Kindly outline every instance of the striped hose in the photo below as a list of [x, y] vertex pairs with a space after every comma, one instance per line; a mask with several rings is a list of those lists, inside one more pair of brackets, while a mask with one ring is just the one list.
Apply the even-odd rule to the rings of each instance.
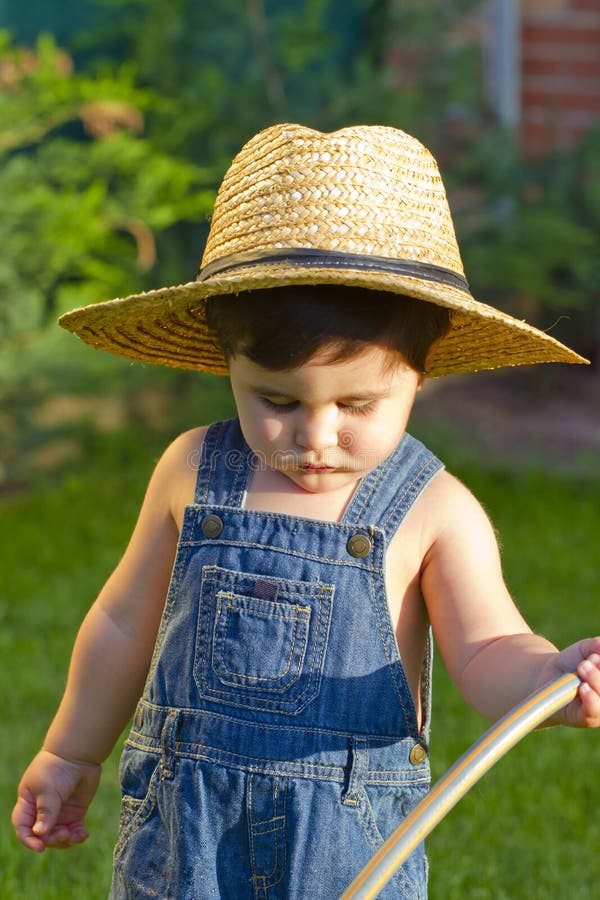
[[502, 718], [465, 752], [403, 821], [344, 892], [340, 900], [367, 900], [376, 896], [413, 850], [433, 829], [449, 811], [488, 770], [524, 736], [569, 702], [576, 695], [580, 680], [575, 674], [566, 674], [531, 695]]

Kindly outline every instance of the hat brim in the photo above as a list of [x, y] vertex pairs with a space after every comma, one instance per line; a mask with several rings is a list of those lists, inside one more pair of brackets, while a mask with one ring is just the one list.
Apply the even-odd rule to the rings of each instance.
[[228, 366], [214, 335], [206, 324], [204, 301], [209, 297], [300, 284], [339, 284], [404, 295], [446, 307], [452, 311], [450, 330], [438, 343], [427, 375], [431, 377], [504, 367], [546, 362], [589, 363], [586, 359], [547, 334], [474, 298], [461, 290], [412, 277], [393, 274], [323, 268], [318, 269], [272, 264], [257, 272], [256, 268], [238, 269], [233, 273], [199, 282], [195, 281], [78, 308], [62, 315], [58, 323], [95, 348], [143, 362], [226, 375]]

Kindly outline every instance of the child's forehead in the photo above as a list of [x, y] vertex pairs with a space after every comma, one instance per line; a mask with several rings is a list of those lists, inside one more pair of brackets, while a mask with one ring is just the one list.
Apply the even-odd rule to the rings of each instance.
[[403, 363], [397, 352], [373, 344], [345, 359], [332, 359], [331, 353], [320, 351], [304, 364], [295, 369], [277, 370], [268, 369], [254, 362], [243, 354], [236, 355], [231, 361], [232, 379], [241, 378], [255, 391], [305, 392], [309, 391], [324, 396], [342, 394], [349, 397], [369, 399], [388, 393], [392, 385], [409, 373], [416, 374], [408, 365]]

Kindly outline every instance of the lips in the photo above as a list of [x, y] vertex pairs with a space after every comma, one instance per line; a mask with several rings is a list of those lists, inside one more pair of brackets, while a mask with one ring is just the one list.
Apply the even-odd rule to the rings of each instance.
[[308, 464], [300, 466], [300, 469], [305, 472], [318, 473], [322, 473], [334, 471], [334, 467], [326, 465]]

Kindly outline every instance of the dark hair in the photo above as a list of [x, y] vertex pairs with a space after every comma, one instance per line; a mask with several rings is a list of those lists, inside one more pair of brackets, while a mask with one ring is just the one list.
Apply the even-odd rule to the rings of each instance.
[[284, 371], [299, 367], [309, 361], [320, 350], [330, 351], [328, 361], [337, 362], [350, 358], [370, 344], [378, 344], [394, 351], [415, 370], [421, 373], [425, 371], [427, 355], [433, 343], [448, 331], [451, 313], [446, 308], [405, 296], [357, 287], [322, 285], [295, 285], [208, 298], [206, 314], [208, 326], [214, 332], [226, 359], [241, 353], [265, 369]]

